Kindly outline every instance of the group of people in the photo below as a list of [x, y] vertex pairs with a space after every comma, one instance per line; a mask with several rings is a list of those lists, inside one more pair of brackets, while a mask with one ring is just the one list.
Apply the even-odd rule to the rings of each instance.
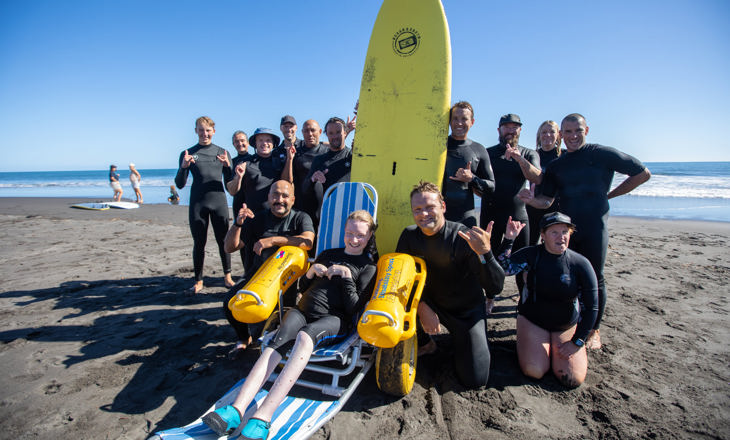
[[[123, 193], [123, 189], [120, 182], [120, 175], [117, 171], [117, 165], [110, 165], [109, 178], [110, 185], [114, 192], [113, 195], [113, 201], [117, 202], [120, 201]], [[143, 203], [143, 199], [140, 187], [141, 181], [141, 176], [136, 168], [134, 163], [130, 163], [129, 168], [130, 172], [129, 179], [135, 194], [136, 199], [135, 202], [139, 203]]]
[[[486, 148], [466, 136], [475, 120], [472, 105], [462, 101], [451, 107], [446, 163], [442, 187], [423, 181], [414, 186], [409, 196], [414, 223], [403, 230], [395, 250], [424, 258], [429, 274], [418, 309], [419, 356], [432, 352], [438, 347], [431, 337], [446, 328], [453, 337], [455, 374], [466, 388], [487, 385], [490, 361], [486, 322], [495, 298], [502, 290], [505, 276], [515, 275], [520, 292], [517, 323], [517, 354], [523, 374], [538, 379], [551, 369], [559, 381], [572, 388], [583, 383], [587, 372], [587, 348], [600, 348], [599, 324], [607, 301], [603, 273], [607, 244], [608, 199], [630, 191], [650, 178], [650, 173], [637, 159], [608, 147], [586, 143], [588, 128], [584, 117], [578, 114], [567, 115], [559, 126], [550, 120], [539, 126], [536, 151], [518, 145], [522, 122], [516, 114], [503, 115], [498, 123], [499, 144]], [[224, 270], [224, 279], [233, 296], [238, 288], [231, 278], [230, 254], [239, 250], [245, 269], [241, 284], [280, 246], [290, 245], [312, 250], [323, 191], [335, 183], [349, 180], [352, 152], [344, 143], [355, 122], [333, 117], [324, 125], [329, 144], [319, 141], [322, 130], [314, 119], [305, 121], [302, 140], [296, 138], [296, 121], [290, 115], [281, 118], [282, 141], [272, 129], [258, 128], [249, 139], [243, 131], [232, 135], [238, 156], [232, 159], [226, 150], [211, 143], [216, 125], [205, 116], [195, 122], [199, 143], [181, 153], [175, 185], [184, 188], [189, 172], [193, 174], [189, 211], [195, 278], [191, 293], [200, 293], [208, 221], [212, 222]], [[345, 231], [345, 248], [322, 252], [286, 301], [293, 306], [284, 317], [272, 345], [264, 349], [233, 404], [207, 414], [203, 420], [221, 436], [238, 428], [245, 438], [266, 438], [273, 412], [288, 393], [315, 348], [346, 334], [356, 313], [363, 308], [373, 286], [377, 256], [372, 217], [362, 210], [349, 215]], [[245, 425], [241, 417], [279, 360], [291, 349], [291, 355], [263, 403]], [[239, 339], [231, 353], [241, 352], [250, 344], [255, 330], [235, 319], [227, 306], [230, 295], [224, 302], [224, 310]], [[224, 188], [233, 195], [235, 219], [230, 229]], [[610, 191], [614, 171], [630, 177]], [[474, 195], [481, 197], [481, 214], [477, 217]], [[256, 153], [247, 153], [249, 140]]]

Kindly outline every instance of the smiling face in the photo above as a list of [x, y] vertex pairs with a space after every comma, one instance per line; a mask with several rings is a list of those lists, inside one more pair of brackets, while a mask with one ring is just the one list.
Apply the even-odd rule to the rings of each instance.
[[196, 125], [195, 132], [198, 136], [199, 140], [198, 143], [201, 145], [210, 145], [212, 142], [212, 137], [216, 130], [211, 126], [205, 123], [197, 122]]
[[256, 154], [260, 156], [265, 158], [270, 156], [272, 151], [274, 147], [274, 143], [273, 136], [264, 133], [260, 133], [255, 136], [256, 150]]
[[331, 122], [326, 125], [326, 134], [328, 138], [331, 151], [338, 151], [344, 148], [344, 142], [346, 137], [346, 133], [344, 125], [338, 122]]
[[540, 130], [539, 137], [540, 148], [545, 151], [550, 151], [554, 149], [556, 145], [559, 135], [558, 131], [554, 125], [550, 124], [544, 124]]
[[500, 144], [505, 145], [509, 144], [513, 147], [515, 147], [519, 144], [519, 140], [521, 131], [521, 125], [512, 122], [508, 122], [498, 127], [499, 139]]
[[555, 224], [548, 227], [540, 233], [546, 250], [552, 254], [559, 255], [565, 252], [568, 248], [569, 243], [572, 230], [567, 224]]
[[469, 109], [460, 107], [454, 107], [452, 111], [450, 123], [452, 139], [461, 140], [466, 140], [468, 132], [474, 123], [474, 119], [472, 113]]
[[560, 133], [568, 152], [573, 152], [578, 150], [584, 146], [589, 129], [584, 119], [579, 119], [578, 121], [570, 120], [564, 120], [561, 125], [561, 129]]
[[411, 208], [414, 219], [417, 225], [425, 235], [430, 236], [434, 235], [442, 229], [445, 223], [445, 213], [446, 209], [445, 204], [439, 194], [431, 192], [417, 192], [412, 195], [411, 200]]
[[290, 182], [281, 180], [274, 183], [270, 188], [268, 195], [268, 204], [269, 202], [271, 212], [277, 217], [282, 218], [287, 216], [291, 210], [295, 200], [293, 188]]
[[284, 138], [292, 141], [296, 138], [296, 134], [297, 126], [291, 122], [284, 122], [286, 123], [280, 125], [280, 129]]
[[233, 143], [234, 147], [238, 153], [238, 154], [243, 155], [247, 153], [249, 144], [247, 137], [244, 133], [237, 133], [233, 138]]
[[344, 235], [345, 249], [345, 253], [352, 255], [359, 255], [363, 253], [372, 235], [368, 223], [364, 221], [355, 219], [350, 219], [346, 222]]

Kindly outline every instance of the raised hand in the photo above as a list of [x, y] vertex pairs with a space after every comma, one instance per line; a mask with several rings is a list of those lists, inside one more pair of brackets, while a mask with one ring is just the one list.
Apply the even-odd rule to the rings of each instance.
[[494, 222], [491, 221], [484, 230], [476, 226], [475, 226], [465, 232], [461, 231], [457, 232], [459, 236], [466, 240], [472, 250], [479, 255], [485, 254], [491, 250], [491, 244], [490, 242], [492, 230]]
[[234, 170], [235, 174], [239, 177], [243, 177], [245, 174], [247, 163], [248, 162], [241, 162], [236, 166]]
[[473, 174], [471, 170], [471, 161], [469, 161], [464, 168], [459, 168], [454, 176], [449, 176], [450, 179], [466, 183], [470, 182], [473, 178]]
[[529, 189], [524, 188], [518, 192], [517, 197], [523, 202], [529, 205], [531, 201], [535, 199], [535, 185], [536, 184], [532, 183]]
[[518, 148], [509, 144], [506, 145], [505, 157], [507, 160], [518, 159], [522, 156]]
[[187, 149], [185, 150], [181, 167], [184, 168], [188, 168], [190, 165], [195, 163], [195, 157], [189, 154]]
[[230, 162], [227, 154], [225, 152], [216, 156], [217, 160], [223, 164], [227, 167], [230, 167]]
[[255, 216], [252, 210], [248, 208], [246, 204], [244, 203], [239, 211], [237, 216], [236, 219], [236, 223], [239, 224], [243, 224], [246, 218], [254, 218]]
[[506, 226], [506, 230], [504, 234], [504, 239], [514, 240], [525, 226], [525, 223], [521, 223], [520, 221], [513, 221], [511, 216], [509, 216]]
[[323, 170], [325, 171], [315, 171], [312, 176], [311, 179], [312, 182], [318, 182], [324, 184], [326, 181], [326, 177], [324, 176], [328, 173], [328, 169]]

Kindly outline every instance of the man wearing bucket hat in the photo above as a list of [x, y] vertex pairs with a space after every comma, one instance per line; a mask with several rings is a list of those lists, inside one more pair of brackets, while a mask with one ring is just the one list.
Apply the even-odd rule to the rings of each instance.
[[[520, 199], [536, 208], [545, 209], [551, 206], [556, 196], [560, 197], [561, 210], [571, 217], [578, 228], [570, 243], [570, 247], [586, 257], [591, 263], [597, 276], [599, 293], [599, 307], [598, 316], [586, 344], [588, 349], [599, 349], [601, 345], [599, 329], [607, 298], [603, 272], [608, 246], [608, 235], [607, 224], [609, 213], [609, 199], [628, 193], [651, 178], [649, 170], [636, 158], [612, 148], [596, 144], [587, 144], [586, 139], [589, 129], [583, 116], [577, 113], [566, 115], [561, 122], [561, 136], [568, 151], [546, 166], [542, 182], [542, 195], [535, 197], [533, 190], [521, 190]], [[629, 176], [620, 184], [611, 190], [611, 184], [615, 172]]]
[[569, 216], [559, 212], [550, 212], [542, 217], [539, 223], [542, 241], [540, 245], [523, 248], [512, 254], [512, 242], [526, 224], [509, 218], [504, 239], [498, 258], [507, 275], [526, 276], [526, 288], [520, 292], [517, 321], [517, 354], [520, 367], [525, 375], [540, 380], [551, 368], [557, 380], [564, 385], [572, 388], [580, 385], [585, 380], [588, 364], [585, 343], [598, 314], [598, 286], [595, 273], [589, 261], [583, 256], [568, 248], [571, 237], [576, 228]]

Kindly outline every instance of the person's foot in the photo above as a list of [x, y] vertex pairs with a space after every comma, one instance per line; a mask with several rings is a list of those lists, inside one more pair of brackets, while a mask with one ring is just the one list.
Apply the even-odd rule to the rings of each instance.
[[203, 281], [201, 280], [202, 281], [197, 281], [193, 286], [186, 290], [186, 294], [187, 293], [191, 295], [195, 295], [201, 292], [203, 288]]
[[228, 288], [232, 288], [232, 287], [237, 284], [234, 282], [230, 273], [228, 273], [224, 275], [224, 283], [227, 289]]
[[247, 423], [241, 432], [241, 438], [248, 440], [266, 440], [268, 437], [269, 431], [271, 427], [271, 423], [260, 419], [254, 418], [250, 418]]
[[427, 343], [422, 346], [418, 347], [418, 351], [417, 355], [418, 357], [426, 355], [433, 354], [437, 349], [437, 345], [434, 340], [430, 339], [428, 343]]
[[485, 308], [486, 306], [486, 314], [489, 315], [490, 315], [495, 304], [495, 302], [494, 298], [487, 298]]
[[231, 405], [227, 405], [205, 415], [202, 418], [203, 423], [215, 432], [219, 437], [224, 436], [234, 431], [241, 423], [242, 416], [239, 410]]
[[244, 343], [243, 341], [237, 341], [235, 345], [228, 353], [229, 359], [234, 360], [243, 355], [245, 351], [251, 343], [252, 339], [249, 335], [248, 341]]
[[585, 344], [587, 349], [597, 350], [601, 349], [602, 345], [600, 337], [600, 329], [593, 329], [589, 334]]

